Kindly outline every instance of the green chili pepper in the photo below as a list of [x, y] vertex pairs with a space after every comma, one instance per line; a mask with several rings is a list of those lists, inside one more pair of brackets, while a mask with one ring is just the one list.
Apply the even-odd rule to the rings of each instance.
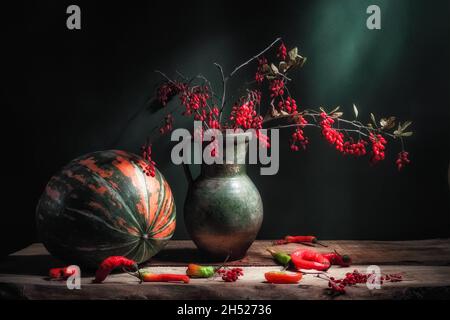
[[269, 249], [266, 250], [271, 253], [272, 257], [279, 263], [284, 266], [286, 266], [290, 263], [291, 259], [290, 255], [286, 253], [280, 251], [276, 251]]
[[189, 277], [202, 278], [209, 278], [213, 276], [215, 274], [216, 270], [214, 267], [210, 266], [203, 266], [195, 264], [189, 264], [186, 273]]

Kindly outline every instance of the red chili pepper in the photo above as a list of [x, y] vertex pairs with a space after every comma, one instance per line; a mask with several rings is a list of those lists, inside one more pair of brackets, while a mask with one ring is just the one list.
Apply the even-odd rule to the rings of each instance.
[[155, 274], [147, 272], [143, 272], [142, 271], [141, 276], [142, 281], [147, 282], [180, 282], [189, 283], [190, 279], [187, 275], [177, 274]]
[[296, 236], [289, 236], [289, 235], [284, 238], [285, 239], [275, 241], [274, 244], [278, 245], [282, 244], [291, 243], [302, 243], [307, 244], [305, 243], [318, 244], [324, 246], [326, 246], [320, 243], [319, 243], [316, 236], [300, 236], [302, 235]]
[[265, 273], [265, 275], [266, 280], [270, 283], [279, 284], [294, 284], [299, 282], [302, 278], [302, 273], [290, 273], [275, 271], [271, 272], [269, 272]]
[[330, 267], [330, 261], [319, 253], [312, 250], [305, 249], [301, 249], [291, 253], [291, 260], [297, 269], [314, 269], [320, 271], [327, 271]]
[[67, 269], [67, 267], [63, 267], [61, 268], [51, 268], [49, 271], [49, 276], [51, 279], [64, 280], [65, 280], [75, 273], [75, 270], [72, 270], [70, 273]]
[[351, 265], [352, 261], [349, 255], [341, 255], [336, 251], [334, 252], [322, 254], [322, 256], [329, 260], [329, 261], [331, 265], [338, 265], [343, 267], [347, 267]]
[[137, 263], [133, 260], [126, 258], [122, 256], [112, 256], [105, 259], [100, 265], [95, 275], [94, 283], [99, 283], [103, 282], [110, 273], [115, 269], [121, 267], [121, 268], [138, 270]]
[[305, 242], [308, 243], [315, 243], [317, 242], [317, 238], [314, 236], [286, 236], [285, 238], [286, 242], [291, 243]]

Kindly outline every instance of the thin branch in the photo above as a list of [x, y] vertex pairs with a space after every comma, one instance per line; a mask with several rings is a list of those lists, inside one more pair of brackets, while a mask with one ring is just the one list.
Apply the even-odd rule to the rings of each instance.
[[173, 80], [169, 78], [166, 74], [161, 71], [157, 70], [154, 71], [162, 76], [168, 81], [173, 84], [176, 84]]
[[177, 75], [185, 81], [186, 81], [190, 80], [180, 72], [177, 70], [175, 71]]
[[232, 77], [238, 70], [247, 65], [254, 60], [258, 58], [266, 52], [271, 48], [278, 42], [282, 40], [282, 38], [280, 37], [276, 38], [271, 44], [262, 51], [237, 67], [232, 71], [229, 77]]
[[308, 124], [297, 124], [281, 125], [273, 127], [266, 128], [269, 129], [281, 129], [293, 127], [307, 127], [305, 126], [321, 127], [318, 125], [310, 123], [306, 123]]
[[214, 64], [220, 71], [222, 79], [222, 86], [223, 90], [222, 95], [220, 112], [219, 117], [219, 122], [221, 121], [223, 110], [225, 105], [226, 89], [227, 80], [225, 77], [224, 72], [222, 66], [218, 63], [214, 63]]

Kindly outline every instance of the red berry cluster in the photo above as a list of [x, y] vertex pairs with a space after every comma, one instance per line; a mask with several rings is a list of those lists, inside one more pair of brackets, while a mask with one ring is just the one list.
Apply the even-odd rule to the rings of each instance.
[[261, 129], [263, 120], [262, 116], [257, 114], [256, 107], [259, 106], [261, 95], [259, 91], [250, 91], [246, 97], [242, 99], [232, 107], [231, 115], [229, 119], [233, 122], [233, 127], [236, 128], [251, 129], [249, 128], [257, 129]]
[[209, 93], [209, 89], [205, 86], [199, 86], [183, 91], [180, 97], [181, 103], [185, 108], [184, 115], [189, 116], [196, 112], [198, 110], [207, 106], [207, 101], [210, 97]]
[[371, 141], [372, 145], [372, 155], [370, 161], [372, 165], [376, 164], [380, 161], [384, 160], [385, 158], [385, 152], [384, 152], [387, 142], [384, 137], [380, 134], [375, 135], [372, 133], [370, 133], [369, 140]]
[[208, 117], [207, 121], [209, 128], [215, 129], [219, 129], [220, 128], [220, 124], [218, 120], [217, 120], [219, 116], [219, 112], [220, 112], [218, 107], [213, 107], [209, 113], [208, 112]]
[[281, 44], [278, 49], [277, 52], [277, 57], [281, 59], [281, 60], [285, 60], [287, 56], [287, 49], [285, 45], [283, 44], [285, 43], [281, 43]]
[[167, 114], [164, 120], [164, 124], [159, 130], [161, 134], [164, 134], [171, 131], [173, 128], [173, 117], [171, 113]]
[[303, 150], [307, 148], [306, 147], [309, 142], [308, 138], [304, 137], [304, 134], [302, 129], [297, 128], [292, 134], [290, 143], [290, 147], [292, 151], [299, 151], [300, 149], [299, 145], [296, 144], [299, 143]]
[[216, 107], [214, 107], [209, 110], [206, 110], [206, 108], [201, 109], [201, 111], [200, 111], [194, 115], [194, 120], [198, 121], [202, 121], [206, 123], [208, 126], [208, 128], [215, 129], [219, 129], [220, 125], [218, 119], [219, 113], [219, 109]]
[[320, 122], [320, 125], [322, 129], [322, 133], [325, 138], [330, 144], [335, 145], [336, 150], [343, 152], [344, 152], [344, 143], [343, 141], [344, 137], [343, 133], [339, 132], [333, 128], [332, 129], [332, 124], [335, 122], [334, 119], [329, 116], [324, 112], [323, 111], [320, 115], [322, 119]]
[[366, 149], [367, 141], [360, 139], [359, 141], [355, 143], [351, 141], [346, 141], [343, 146], [344, 150], [344, 154], [347, 154], [357, 156], [362, 156], [366, 155]]
[[401, 171], [403, 167], [410, 163], [410, 161], [408, 158], [409, 153], [405, 151], [401, 151], [398, 155], [398, 157], [396, 161], [397, 168], [400, 172]]
[[166, 106], [169, 100], [174, 96], [187, 88], [187, 84], [179, 82], [166, 82], [161, 85], [157, 88], [156, 97], [156, 99], [162, 104], [160, 105]]
[[[371, 274], [367, 274], [359, 272], [358, 270], [355, 270], [351, 273], [347, 273], [343, 279], [336, 279], [333, 277], [329, 278], [328, 286], [334, 294], [335, 293], [342, 294], [346, 292], [345, 289], [346, 287], [369, 282], [374, 283], [378, 280], [375, 273]], [[396, 282], [402, 281], [402, 274], [388, 274], [390, 275], [381, 276], [379, 279], [381, 286], [385, 281]]]
[[264, 80], [265, 76], [264, 75], [264, 65], [267, 65], [268, 63], [267, 59], [264, 57], [262, 57], [258, 59], [258, 67], [255, 75], [255, 79], [256, 83], [261, 84]]
[[142, 156], [146, 162], [142, 169], [147, 176], [151, 176], [154, 177], [155, 175], [155, 162], [152, 160], [151, 155], [152, 151], [151, 148], [151, 144], [147, 143], [141, 147]]
[[237, 268], [227, 269], [221, 268], [223, 269], [219, 269], [217, 272], [222, 275], [222, 279], [226, 282], [234, 282], [238, 280], [240, 276], [242, 276], [244, 275], [243, 270], [242, 268]]
[[287, 99], [280, 101], [279, 100], [278, 107], [280, 111], [285, 111], [290, 114], [297, 112], [297, 105], [295, 99], [288, 97]]
[[270, 141], [268, 136], [264, 134], [259, 130], [257, 128], [256, 133], [256, 137], [258, 140], [259, 141], [259, 145], [263, 148], [270, 148]]
[[244, 129], [248, 129], [252, 127], [254, 117], [257, 117], [257, 113], [255, 109], [255, 104], [253, 101], [249, 101], [242, 104], [235, 104], [232, 109], [231, 115], [230, 116], [230, 120], [234, 121], [235, 127], [241, 127]]
[[274, 79], [276, 80], [271, 81], [269, 87], [270, 93], [270, 97], [272, 98], [285, 95], [284, 94], [284, 87], [285, 85], [283, 80], [279, 79]]

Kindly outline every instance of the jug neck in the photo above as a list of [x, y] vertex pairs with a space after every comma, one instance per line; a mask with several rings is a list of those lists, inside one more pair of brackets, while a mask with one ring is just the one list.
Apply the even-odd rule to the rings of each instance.
[[214, 177], [227, 177], [242, 174], [246, 174], [246, 158], [249, 142], [253, 135], [246, 133], [242, 133], [240, 134], [234, 134], [226, 135], [224, 139], [223, 148], [219, 155], [222, 159], [221, 163], [207, 164], [203, 163], [201, 169], [201, 173], [203, 176]]

